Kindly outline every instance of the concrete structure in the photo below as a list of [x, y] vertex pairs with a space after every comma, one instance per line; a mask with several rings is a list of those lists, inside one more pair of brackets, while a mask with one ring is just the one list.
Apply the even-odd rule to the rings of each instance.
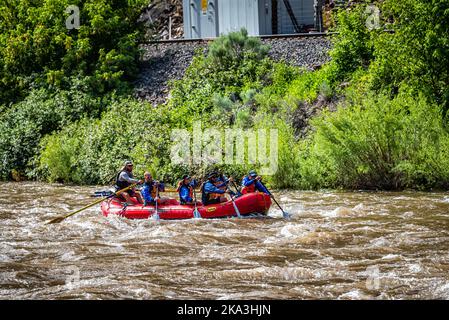
[[249, 34], [255, 36], [260, 35], [283, 34], [290, 34], [303, 32], [308, 29], [314, 28], [317, 31], [322, 31], [322, 21], [321, 16], [322, 0], [183, 0], [184, 24], [184, 37], [193, 39], [198, 38], [211, 38], [234, 31], [246, 28]]

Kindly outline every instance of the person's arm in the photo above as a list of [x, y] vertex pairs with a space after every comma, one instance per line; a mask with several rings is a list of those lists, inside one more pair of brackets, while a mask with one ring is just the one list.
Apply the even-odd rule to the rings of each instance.
[[212, 184], [213, 183], [207, 183], [204, 187], [204, 191], [207, 193], [213, 193], [224, 194], [225, 192], [225, 190], [220, 189]]
[[256, 183], [256, 189], [261, 192], [263, 192], [269, 195], [270, 193], [267, 188], [265, 188], [258, 180]]
[[225, 182], [224, 182], [218, 185], [216, 185], [217, 188], [221, 188], [227, 185], [227, 181]]
[[134, 179], [130, 177], [129, 176], [127, 172], [122, 172], [119, 177], [119, 180], [124, 181], [125, 181], [132, 184], [139, 183], [140, 181], [141, 180], [135, 179]]
[[247, 187], [251, 185], [257, 181], [255, 179], [252, 179], [252, 180], [247, 177], [245, 177], [242, 182], [242, 186]]
[[165, 192], [165, 184], [161, 182], [159, 182], [158, 188], [160, 192]]

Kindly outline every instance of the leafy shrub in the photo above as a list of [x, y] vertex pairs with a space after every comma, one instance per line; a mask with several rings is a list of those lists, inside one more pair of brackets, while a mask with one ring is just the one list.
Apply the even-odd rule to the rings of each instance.
[[[67, 89], [70, 85], [71, 76], [86, 78], [92, 92], [101, 93], [114, 89], [122, 89], [126, 86], [126, 80], [132, 78], [137, 70], [137, 60], [139, 56], [137, 41], [141, 34], [141, 29], [137, 21], [142, 6], [148, 3], [144, 0], [126, 1], [122, 0], [42, 0], [26, 1], [8, 0], [0, 4], [2, 15], [0, 22], [0, 104], [18, 101], [26, 96], [29, 89], [37, 86], [42, 87], [55, 86]], [[64, 11], [70, 5], [77, 5], [80, 10], [80, 28], [71, 30], [66, 29], [66, 20], [69, 14]]]
[[359, 68], [368, 68], [373, 58], [373, 48], [371, 40], [371, 34], [369, 30], [365, 25], [367, 17], [365, 13], [365, 6], [359, 4], [350, 11], [342, 10], [338, 11], [336, 18], [337, 22], [336, 32], [338, 32], [332, 39], [333, 43], [333, 47], [330, 53], [332, 60], [329, 66], [331, 69], [330, 74], [332, 75], [331, 82], [334, 83], [346, 80], [355, 71]]
[[[136, 160], [136, 171], [142, 175], [144, 170], [154, 168], [164, 164], [164, 159], [169, 162], [169, 155], [166, 144], [170, 137], [167, 127], [168, 123], [164, 122], [163, 115], [148, 104], [126, 99], [122, 99], [112, 102], [109, 111], [105, 113], [101, 119], [84, 119], [65, 128], [60, 132], [47, 137], [42, 141], [42, 150], [39, 160], [39, 176], [50, 181], [74, 182], [80, 184], [108, 183], [114, 178], [114, 174], [123, 164], [124, 160], [131, 159]], [[154, 162], [158, 161], [159, 165], [153, 166]]]
[[449, 1], [441, 0], [430, 1], [422, 0], [385, 0], [381, 7], [384, 16], [389, 19], [384, 23], [395, 32], [388, 34], [384, 33], [379, 35], [374, 42], [376, 59], [372, 65], [373, 81], [373, 87], [378, 90], [383, 88], [396, 89], [403, 83], [414, 86], [431, 99], [443, 107], [443, 116], [449, 109], [449, 71], [447, 67], [449, 63], [449, 16]]
[[19, 103], [14, 105], [3, 113], [0, 117], [0, 157], [2, 165], [0, 167], [0, 179], [7, 179], [11, 178], [12, 169], [23, 175], [27, 174], [29, 178], [34, 175], [32, 170], [35, 164], [29, 161], [35, 156], [38, 151], [40, 139], [44, 136], [60, 129], [70, 123], [84, 116], [98, 116], [106, 107], [108, 98], [93, 98], [80, 91], [76, 90], [67, 91], [63, 90], [57, 90], [55, 94], [43, 89], [33, 90], [26, 99]]
[[248, 60], [262, 60], [268, 55], [269, 47], [265, 45], [258, 39], [253, 37], [249, 37], [246, 29], [242, 28], [239, 32], [231, 32], [225, 36], [220, 37], [209, 46], [208, 60], [211, 62], [216, 69], [221, 71], [238, 69], [242, 64]]
[[409, 92], [402, 92], [393, 101], [386, 96], [364, 98], [362, 104], [341, 108], [335, 113], [327, 112], [313, 121], [315, 133], [303, 150], [301, 176], [303, 186], [340, 187], [354, 189], [399, 189], [412, 187], [427, 188], [441, 188], [449, 186], [449, 136], [442, 126], [440, 109], [436, 106], [428, 103], [422, 96], [415, 98]]

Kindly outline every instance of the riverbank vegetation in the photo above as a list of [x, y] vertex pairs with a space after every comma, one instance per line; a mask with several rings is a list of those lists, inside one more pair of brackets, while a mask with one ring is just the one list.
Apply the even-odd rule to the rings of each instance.
[[[333, 36], [332, 60], [316, 71], [304, 70], [268, 58], [268, 49], [259, 40], [249, 37], [244, 30], [220, 38], [212, 43], [207, 52], [199, 51], [182, 79], [172, 83], [169, 102], [156, 108], [132, 98], [130, 82], [138, 60], [136, 41], [140, 34], [137, 22], [138, 2], [132, 3], [103, 0], [103, 6], [108, 6], [117, 15], [114, 41], [101, 44], [99, 31], [112, 38], [111, 29], [93, 22], [101, 18], [87, 17], [92, 33], [87, 32], [77, 45], [57, 47], [59, 40], [48, 40], [47, 45], [54, 44], [59, 50], [59, 56], [50, 57], [40, 68], [34, 64], [19, 72], [6, 73], [11, 64], [5, 57], [15, 51], [11, 48], [0, 51], [2, 87], [0, 118], [0, 155], [2, 163], [0, 174], [4, 180], [17, 176], [51, 181], [108, 184], [125, 158], [135, 160], [137, 174], [149, 169], [164, 181], [173, 182], [186, 171], [201, 174], [211, 167], [194, 164], [174, 165], [170, 162], [171, 130], [177, 128], [191, 129], [196, 121], [201, 121], [203, 128], [278, 129], [278, 171], [267, 179], [272, 187], [313, 189], [324, 188], [368, 189], [445, 189], [449, 187], [449, 131], [447, 122], [449, 105], [449, 24], [449, 4], [442, 0], [388, 0], [376, 2], [381, 14], [378, 25], [371, 25], [373, 11], [366, 11], [366, 4], [335, 12], [334, 18], [338, 35]], [[241, 164], [221, 167], [235, 176], [240, 176], [253, 165]], [[15, 36], [2, 25], [0, 41], [6, 44], [24, 30], [17, 27]], [[85, 41], [92, 44], [86, 55], [82, 55]], [[34, 36], [40, 23], [29, 26]], [[58, 38], [44, 27], [48, 39]], [[59, 36], [65, 39], [71, 34], [60, 30]], [[81, 65], [74, 68], [70, 62], [73, 57]], [[122, 4], [122, 12], [112, 6]], [[28, 51], [17, 39], [21, 50]], [[40, 51], [30, 47], [33, 54]], [[122, 13], [128, 19], [119, 19]]]

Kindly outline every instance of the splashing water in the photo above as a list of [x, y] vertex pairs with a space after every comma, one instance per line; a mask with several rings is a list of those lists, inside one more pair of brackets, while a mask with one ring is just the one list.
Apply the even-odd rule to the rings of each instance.
[[95, 200], [89, 195], [100, 188], [27, 183], [2, 183], [0, 202], [0, 299], [114, 299], [118, 298], [145, 299], [201, 298], [222, 299], [271, 298], [286, 299], [410, 299], [449, 298], [449, 197], [447, 193], [430, 193], [408, 192], [401, 193], [337, 192], [280, 192], [274, 193], [285, 210], [292, 214], [292, 220], [282, 220], [282, 212], [273, 206], [269, 214], [273, 219], [227, 219], [211, 220], [197, 219], [177, 221], [129, 220], [115, 216], [103, 217], [98, 206], [71, 217], [59, 224], [45, 225], [47, 221], [59, 215], [71, 212]]

